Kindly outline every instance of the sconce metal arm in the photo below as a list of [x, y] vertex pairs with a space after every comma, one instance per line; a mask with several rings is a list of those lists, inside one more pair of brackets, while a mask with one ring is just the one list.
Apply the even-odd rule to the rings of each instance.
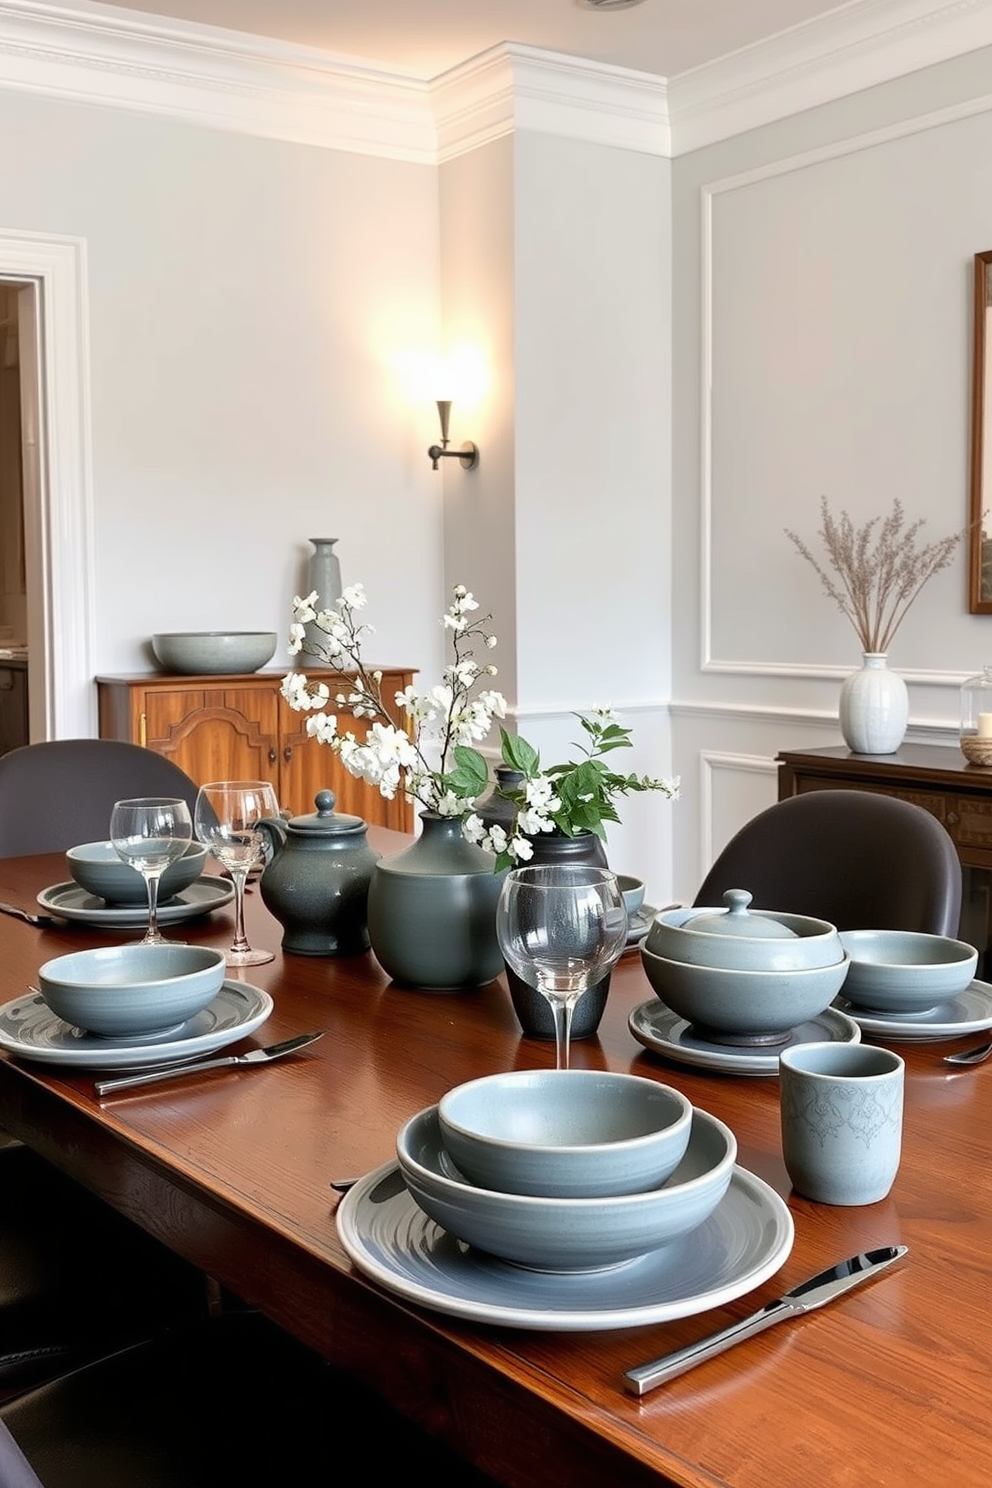
[[450, 441], [448, 434], [451, 400], [437, 400], [441, 431], [441, 443], [431, 445], [427, 451], [434, 470], [438, 470], [440, 460], [444, 458], [458, 458], [463, 469], [473, 469], [478, 465], [479, 451], [475, 443], [470, 441], [463, 443], [460, 449], [448, 449]]

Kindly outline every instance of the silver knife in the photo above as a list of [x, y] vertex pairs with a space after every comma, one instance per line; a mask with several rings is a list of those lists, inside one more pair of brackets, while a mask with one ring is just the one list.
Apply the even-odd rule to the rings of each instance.
[[324, 1036], [321, 1031], [296, 1036], [280, 1043], [260, 1049], [254, 1049], [246, 1054], [225, 1056], [220, 1058], [172, 1065], [167, 1068], [108, 1080], [95, 1082], [95, 1091], [99, 1096], [145, 1084], [149, 1084], [217, 1068], [235, 1066], [246, 1066], [269, 1062], [302, 1048]]
[[907, 1253], [907, 1246], [887, 1246], [860, 1253], [823, 1271], [739, 1322], [700, 1341], [628, 1371], [624, 1375], [625, 1388], [631, 1393], [639, 1396], [689, 1370], [701, 1362], [787, 1318], [801, 1315], [820, 1307], [871, 1277]]
[[53, 916], [46, 914], [34, 914], [8, 903], [0, 901], [0, 912], [20, 919], [33, 926], [45, 928], [57, 926], [64, 926], [65, 922]]

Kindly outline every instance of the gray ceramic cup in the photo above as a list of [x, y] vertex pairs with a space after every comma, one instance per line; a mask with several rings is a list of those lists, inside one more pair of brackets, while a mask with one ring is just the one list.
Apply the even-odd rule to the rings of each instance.
[[814, 1200], [835, 1205], [856, 1206], [878, 1202], [889, 1193], [898, 1169], [901, 1153], [904, 1077], [904, 1061], [892, 1051], [863, 1044], [811, 1043], [789, 1048], [780, 1054], [780, 1100], [783, 1149], [786, 1167], [796, 1192]]

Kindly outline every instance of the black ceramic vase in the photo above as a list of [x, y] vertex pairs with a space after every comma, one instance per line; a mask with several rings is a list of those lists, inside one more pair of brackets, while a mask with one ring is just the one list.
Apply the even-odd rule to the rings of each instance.
[[[570, 837], [558, 831], [532, 837], [533, 855], [524, 866], [554, 864], [607, 867], [607, 857], [602, 840], [592, 832]], [[548, 1001], [538, 989], [524, 981], [504, 962], [509, 992], [514, 1011], [525, 1037], [555, 1042], [554, 1016]], [[572, 1014], [570, 1041], [591, 1037], [597, 1030], [605, 1009], [611, 978], [608, 974], [578, 998]]]

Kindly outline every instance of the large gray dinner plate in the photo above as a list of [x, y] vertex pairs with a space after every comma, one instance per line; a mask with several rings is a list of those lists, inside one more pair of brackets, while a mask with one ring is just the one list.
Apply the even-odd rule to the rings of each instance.
[[97, 1069], [134, 1069], [182, 1061], [213, 1052], [256, 1031], [272, 1012], [273, 1000], [266, 991], [239, 981], [226, 980], [212, 1003], [178, 1029], [154, 1038], [132, 1043], [117, 1039], [106, 1039], [79, 1029], [58, 1018], [38, 994], [26, 994], [0, 1007], [0, 1047], [17, 1056], [48, 1064]]
[[862, 1031], [889, 1042], [933, 1042], [944, 1041], [992, 1028], [992, 985], [975, 980], [961, 993], [922, 1013], [904, 1014], [867, 1012], [838, 995], [833, 1005], [859, 1025]]
[[545, 1331], [600, 1331], [662, 1322], [719, 1307], [756, 1288], [782, 1267], [792, 1248], [795, 1227], [786, 1204], [765, 1182], [736, 1167], [726, 1197], [702, 1225], [674, 1244], [612, 1268], [583, 1273], [548, 1273], [504, 1263], [455, 1239], [422, 1212], [404, 1185], [398, 1165], [390, 1162], [369, 1174], [345, 1195], [337, 1211], [337, 1229], [343, 1247], [357, 1268], [389, 1291], [430, 1309], [472, 1321]]
[[[148, 921], [148, 905], [109, 905], [102, 899], [90, 894], [73, 880], [48, 887], [37, 895], [37, 902], [47, 912], [67, 920], [106, 929], [132, 930], [142, 928]], [[158, 907], [158, 920], [161, 925], [180, 923], [224, 906], [232, 900], [235, 891], [230, 880], [210, 875], [202, 875], [189, 887]]]
[[737, 1047], [704, 1040], [697, 1036], [691, 1024], [655, 997], [635, 1008], [628, 1017], [628, 1025], [632, 1034], [644, 1047], [678, 1063], [746, 1076], [777, 1076], [781, 1050], [803, 1043], [825, 1041], [858, 1043], [862, 1034], [853, 1018], [833, 1007], [794, 1028], [785, 1042], [769, 1047]]

